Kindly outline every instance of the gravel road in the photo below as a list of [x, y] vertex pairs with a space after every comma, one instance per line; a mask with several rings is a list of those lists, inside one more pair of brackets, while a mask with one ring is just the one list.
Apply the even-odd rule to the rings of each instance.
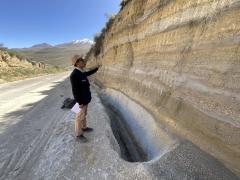
[[71, 96], [71, 91], [68, 77], [70, 72], [44, 76], [26, 80], [0, 85], [0, 180], [26, 180], [79, 179], [97, 180], [106, 179], [177, 179], [230, 179], [239, 179], [221, 164], [216, 160], [189, 142], [182, 140], [177, 143], [164, 155], [148, 162], [141, 162], [131, 163], [122, 159], [119, 154], [119, 148], [111, 129], [110, 124], [110, 120], [95, 90], [93, 88], [93, 99], [89, 106], [89, 112], [87, 117], [88, 125], [94, 128], [94, 132], [86, 133], [89, 142], [83, 144], [76, 140], [73, 132], [74, 118], [74, 114], [68, 110], [63, 110], [60, 108], [64, 99]]
[[0, 179], [26, 179], [27, 174], [32, 172], [32, 167], [39, 161], [39, 156], [43, 151], [52, 135], [59, 123], [59, 122], [69, 113], [60, 109], [61, 104], [65, 96], [69, 96], [69, 87], [66, 87], [63, 81], [68, 77], [69, 72], [59, 74], [43, 76], [25, 80], [0, 85]]

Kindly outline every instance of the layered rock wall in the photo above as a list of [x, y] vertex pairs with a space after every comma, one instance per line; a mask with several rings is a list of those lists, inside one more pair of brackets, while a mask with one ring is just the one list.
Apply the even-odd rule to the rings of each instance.
[[191, 141], [205, 151], [209, 153], [222, 162], [234, 172], [240, 175], [240, 0], [198, 0], [194, 1], [182, 0], [131, 0], [116, 16], [113, 23], [104, 35], [101, 51], [97, 56], [93, 52], [89, 57], [89, 66], [100, 61], [103, 65], [95, 80], [100, 85], [120, 91], [142, 105], [151, 112], [159, 123], [167, 125], [174, 132]]

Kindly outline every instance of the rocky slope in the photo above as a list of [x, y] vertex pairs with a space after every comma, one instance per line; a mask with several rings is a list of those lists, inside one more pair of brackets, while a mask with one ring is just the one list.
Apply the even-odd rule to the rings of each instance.
[[3, 49], [1, 50], [0, 51], [0, 83], [22, 79], [29, 77], [30, 77], [41, 74], [52, 73], [60, 71], [62, 71], [62, 69], [55, 67], [49, 66], [44, 63], [40, 62], [29, 61], [29, 60], [25, 58], [20, 56], [17, 54], [12, 52], [8, 52], [8, 51]]
[[181, 0], [177, 1], [171, 0], [129, 0], [119, 13], [108, 23], [102, 34], [97, 40], [95, 47], [88, 53], [89, 66], [101, 62], [103, 66], [94, 80], [98, 85], [120, 91], [143, 106], [153, 114], [159, 124], [164, 124], [175, 133], [189, 140], [214, 157], [235, 173], [240, 175], [240, 49], [240, 0], [203, 0], [193, 1]]

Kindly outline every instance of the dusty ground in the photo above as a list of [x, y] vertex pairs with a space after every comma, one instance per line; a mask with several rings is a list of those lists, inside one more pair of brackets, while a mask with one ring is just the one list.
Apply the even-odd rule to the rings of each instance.
[[139, 163], [130, 163], [123, 160], [118, 153], [118, 145], [112, 133], [109, 123], [109, 118], [99, 98], [93, 89], [93, 100], [90, 105], [87, 119], [90, 126], [94, 128], [94, 132], [86, 133], [89, 143], [83, 144], [75, 139], [73, 131], [74, 114], [67, 110], [62, 110], [61, 107], [63, 99], [71, 96], [70, 84], [67, 78], [70, 73], [63, 73], [54, 75], [45, 76], [17, 82], [5, 84], [0, 86], [0, 180], [13, 179], [27, 180], [42, 179], [100, 179], [163, 179], [224, 179], [228, 180], [235, 179], [239, 179], [217, 161], [187, 141], [181, 140], [177, 143], [175, 148], [161, 157], [158, 157], [149, 162]]

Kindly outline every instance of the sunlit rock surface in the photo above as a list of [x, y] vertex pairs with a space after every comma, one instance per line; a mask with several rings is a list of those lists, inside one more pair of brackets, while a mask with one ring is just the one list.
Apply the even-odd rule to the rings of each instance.
[[89, 57], [90, 66], [100, 61], [103, 65], [95, 80], [99, 86], [112, 88], [125, 94], [149, 110], [154, 116], [159, 124], [167, 125], [173, 132], [189, 140], [206, 152], [222, 162], [227, 167], [236, 174], [240, 175], [240, 0], [199, 0], [195, 1], [181, 0], [177, 1], [169, 0], [131, 0], [115, 18], [110, 28], [106, 31], [100, 53], [95, 57], [93, 52]]

